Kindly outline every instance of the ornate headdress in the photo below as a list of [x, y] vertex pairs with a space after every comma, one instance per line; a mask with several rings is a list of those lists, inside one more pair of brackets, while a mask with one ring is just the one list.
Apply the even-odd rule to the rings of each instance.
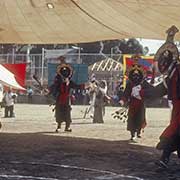
[[141, 65], [135, 64], [133, 65], [129, 68], [128, 75], [129, 80], [137, 84], [142, 82], [143, 79], [145, 74], [143, 69]]
[[142, 57], [138, 54], [135, 54], [131, 56], [132, 61], [133, 59], [133, 64], [138, 64], [138, 62], [141, 58]]
[[167, 72], [168, 68], [174, 60], [175, 61], [179, 61], [179, 54], [178, 49], [174, 43], [174, 38], [175, 34], [179, 31], [176, 26], [172, 25], [166, 32], [167, 33], [167, 37], [166, 41], [158, 50], [154, 57], [154, 58], [158, 63], [158, 67], [160, 72], [163, 74], [166, 72]]
[[57, 74], [58, 74], [63, 78], [71, 78], [73, 73], [73, 69], [72, 68], [69, 64], [65, 63], [63, 63], [57, 66]]

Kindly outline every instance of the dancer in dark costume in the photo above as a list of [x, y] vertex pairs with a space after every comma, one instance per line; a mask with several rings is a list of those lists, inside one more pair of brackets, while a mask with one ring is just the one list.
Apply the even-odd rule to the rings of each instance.
[[56, 100], [55, 109], [55, 114], [57, 125], [56, 132], [58, 132], [58, 131], [61, 127], [62, 122], [65, 122], [65, 131], [70, 132], [73, 130], [70, 128], [71, 120], [71, 99], [70, 90], [73, 89], [78, 88], [78, 89], [82, 88], [83, 89], [84, 88], [84, 84], [80, 85], [75, 84], [71, 79], [73, 71], [71, 66], [68, 64], [64, 62], [62, 62], [57, 68], [57, 74], [55, 77], [54, 83], [53, 84], [50, 88], [50, 90], [49, 94], [52, 94]]
[[[130, 131], [131, 135], [131, 140], [135, 140], [135, 136], [136, 134], [138, 138], [141, 138], [141, 131], [146, 125], [145, 109], [144, 98], [144, 89], [148, 87], [149, 86], [147, 82], [144, 79], [144, 73], [143, 69], [139, 64], [138, 66], [138, 61], [136, 61], [135, 61], [133, 65], [130, 67], [128, 75], [128, 81], [125, 88], [123, 97], [121, 98], [120, 103], [122, 105], [124, 105], [124, 103], [127, 103], [129, 107], [128, 114], [127, 126], [127, 130]], [[137, 60], [137, 58], [141, 58], [140, 57], [136, 57], [136, 59]]]
[[167, 30], [167, 34], [168, 34], [166, 42], [160, 48], [157, 52], [155, 56], [155, 60], [159, 61], [158, 62], [159, 71], [163, 74], [167, 75], [166, 76], [164, 83], [164, 84], [167, 88], [168, 95], [168, 99], [172, 100], [172, 105], [173, 105], [171, 118], [170, 123], [162, 133], [160, 137], [160, 141], [157, 145], [157, 149], [162, 150], [162, 154], [160, 160], [156, 163], [162, 167], [167, 168], [171, 153], [175, 151], [177, 151], [178, 156], [180, 159], [180, 63], [178, 50], [173, 41], [174, 41], [174, 36], [178, 31], [178, 29], [174, 26], [173, 26]]

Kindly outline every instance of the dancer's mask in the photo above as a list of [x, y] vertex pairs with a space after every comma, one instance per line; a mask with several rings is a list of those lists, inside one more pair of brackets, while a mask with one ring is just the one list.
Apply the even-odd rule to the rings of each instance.
[[173, 55], [171, 51], [167, 50], [166, 50], [159, 56], [158, 63], [158, 68], [160, 72], [160, 73], [165, 74], [167, 71], [169, 67], [173, 61]]
[[59, 65], [58, 64], [57, 70], [57, 74], [58, 74], [64, 79], [69, 78], [70, 79], [72, 77], [73, 71], [72, 67], [68, 64], [64, 63]]
[[159, 62], [158, 63], [158, 68], [160, 72], [160, 73], [165, 74], [168, 72], [168, 68], [171, 66], [172, 62], [176, 62], [179, 61], [179, 54], [178, 49], [174, 43], [174, 38], [175, 34], [179, 31], [176, 26], [172, 26], [166, 31], [167, 35], [167, 37], [166, 41], [158, 50], [154, 57], [155, 61]]
[[129, 75], [128, 76], [130, 81], [132, 81], [135, 85], [136, 83], [136, 85], [141, 83], [144, 77], [144, 73], [143, 68], [139, 65], [132, 65], [132, 66], [129, 71]]

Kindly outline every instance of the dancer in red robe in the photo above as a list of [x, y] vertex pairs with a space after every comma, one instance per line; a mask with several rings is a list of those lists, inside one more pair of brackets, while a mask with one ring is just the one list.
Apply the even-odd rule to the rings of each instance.
[[135, 55], [137, 56], [132, 57], [135, 61], [133, 65], [130, 67], [128, 75], [128, 83], [127, 81], [126, 87], [124, 91], [124, 94], [120, 102], [121, 105], [124, 105], [124, 103], [127, 103], [129, 108], [128, 112], [127, 129], [131, 134], [131, 140], [134, 140], [135, 136], [137, 135], [138, 138], [141, 138], [141, 133], [142, 129], [144, 129], [146, 125], [145, 109], [144, 98], [144, 89], [148, 87], [148, 83], [144, 80], [144, 72], [142, 66], [139, 65], [137, 60], [141, 57], [139, 56]]
[[174, 43], [173, 42], [174, 35], [178, 32], [178, 29], [174, 26], [173, 26], [167, 31], [168, 35], [166, 42], [157, 52], [155, 56], [155, 58], [158, 62], [158, 66], [161, 73], [166, 75], [166, 80], [165, 78], [164, 84], [167, 88], [168, 95], [168, 99], [172, 100], [172, 106], [173, 104], [171, 119], [169, 124], [162, 133], [160, 137], [160, 141], [157, 145], [157, 149], [162, 150], [162, 155], [160, 159], [157, 164], [161, 166], [162, 167], [167, 168], [171, 153], [175, 151], [177, 151], [178, 156], [180, 159], [180, 63], [178, 50]]
[[58, 131], [61, 127], [62, 122], [65, 122], [65, 130], [66, 132], [70, 132], [73, 130], [70, 128], [71, 120], [71, 97], [70, 90], [73, 89], [77, 88], [78, 89], [84, 89], [84, 84], [78, 85], [74, 83], [71, 79], [73, 71], [71, 66], [65, 62], [65, 59], [57, 68], [57, 74], [55, 77], [54, 83], [51, 85], [49, 94], [52, 94], [56, 101], [55, 108], [55, 114], [57, 125], [56, 132], [58, 132]]

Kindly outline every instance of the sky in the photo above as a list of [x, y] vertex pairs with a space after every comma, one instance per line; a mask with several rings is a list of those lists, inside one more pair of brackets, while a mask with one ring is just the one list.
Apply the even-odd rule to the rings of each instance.
[[138, 39], [139, 42], [141, 42], [139, 43], [143, 45], [143, 47], [147, 47], [146, 46], [150, 49], [149, 50], [148, 54], [155, 54], [159, 48], [160, 48], [163, 43], [165, 43], [165, 40], [159, 40], [145, 39]]

